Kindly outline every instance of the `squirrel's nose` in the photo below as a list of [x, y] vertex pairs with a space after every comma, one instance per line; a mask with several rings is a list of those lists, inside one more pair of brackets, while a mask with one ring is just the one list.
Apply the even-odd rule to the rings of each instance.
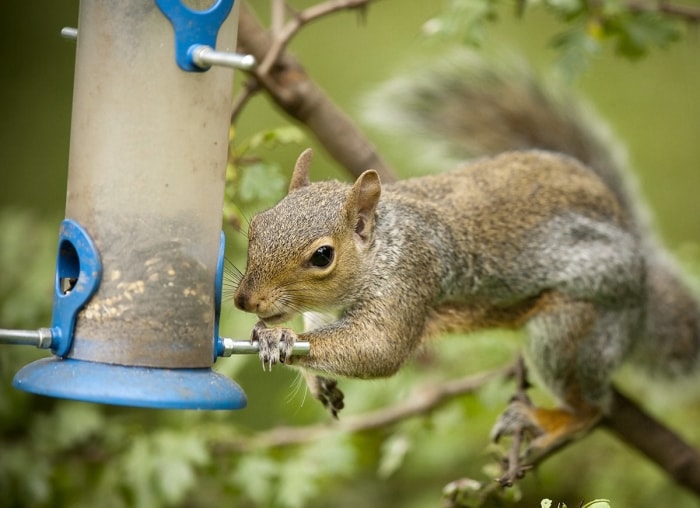
[[251, 299], [247, 293], [243, 291], [240, 291], [235, 294], [234, 299], [234, 303], [236, 307], [244, 311], [249, 312], [255, 312], [257, 305], [251, 302]]

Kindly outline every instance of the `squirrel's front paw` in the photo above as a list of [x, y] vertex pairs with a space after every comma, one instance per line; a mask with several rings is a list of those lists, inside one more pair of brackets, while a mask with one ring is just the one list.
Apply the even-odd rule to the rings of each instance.
[[278, 363], [285, 363], [292, 355], [292, 351], [296, 338], [296, 334], [293, 330], [285, 328], [269, 328], [261, 321], [255, 325], [251, 335], [251, 341], [257, 341], [259, 345], [259, 356], [262, 363], [263, 370], [271, 370], [272, 366]]

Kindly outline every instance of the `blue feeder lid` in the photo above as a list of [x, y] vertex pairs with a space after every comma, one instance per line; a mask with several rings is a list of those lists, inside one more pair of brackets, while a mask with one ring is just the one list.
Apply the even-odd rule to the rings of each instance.
[[169, 409], [190, 409], [211, 410], [244, 408], [247, 403], [246, 395], [237, 383], [227, 377], [208, 368], [190, 369], [171, 369], [125, 366], [108, 364], [65, 358], [52, 357], [36, 361], [22, 368], [14, 377], [13, 387], [36, 394], [92, 402], [128, 406]]

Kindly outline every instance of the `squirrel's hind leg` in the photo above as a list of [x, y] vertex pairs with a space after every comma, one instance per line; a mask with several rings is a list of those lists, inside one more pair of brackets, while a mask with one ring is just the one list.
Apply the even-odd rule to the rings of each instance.
[[567, 442], [579, 438], [593, 427], [606, 412], [610, 400], [612, 374], [627, 354], [631, 337], [640, 318], [635, 306], [627, 306], [622, 302], [612, 305], [603, 305], [577, 299], [561, 292], [552, 291], [543, 295], [533, 316], [527, 324], [527, 346], [529, 362], [534, 368], [537, 378], [560, 402], [560, 408], [548, 409], [535, 407], [524, 394], [514, 398], [496, 423], [491, 435], [496, 439], [503, 435], [524, 434], [530, 441], [527, 453], [530, 457], [545, 454]]

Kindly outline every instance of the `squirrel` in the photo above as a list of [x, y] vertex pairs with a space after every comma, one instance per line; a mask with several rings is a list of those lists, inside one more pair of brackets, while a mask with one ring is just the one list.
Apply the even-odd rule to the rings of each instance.
[[[329, 181], [309, 183], [310, 149], [301, 154], [294, 169], [288, 195], [274, 207], [254, 216], [249, 225], [247, 266], [234, 295], [235, 306], [260, 317], [251, 338], [259, 341], [263, 366], [279, 362], [303, 368], [311, 392], [336, 416], [344, 401], [334, 377], [373, 378], [393, 375], [427, 338], [445, 331], [471, 331], [490, 328], [524, 328], [527, 357], [538, 378], [560, 403], [553, 409], [534, 407], [529, 401], [513, 400], [493, 428], [494, 439], [526, 428], [531, 435], [530, 452], [544, 453], [590, 430], [609, 409], [612, 375], [625, 360], [633, 360], [653, 371], [677, 375], [695, 370], [700, 354], [700, 307], [673, 261], [652, 232], [622, 159], [611, 144], [607, 130], [575, 100], [550, 89], [526, 70], [500, 68], [458, 55], [439, 68], [387, 84], [382, 102], [396, 122], [459, 153], [478, 157], [454, 170], [383, 184], [371, 168], [360, 175], [353, 184]], [[336, 319], [302, 333], [278, 326], [300, 312], [332, 311]], [[309, 341], [309, 355], [292, 355], [295, 340]]]

